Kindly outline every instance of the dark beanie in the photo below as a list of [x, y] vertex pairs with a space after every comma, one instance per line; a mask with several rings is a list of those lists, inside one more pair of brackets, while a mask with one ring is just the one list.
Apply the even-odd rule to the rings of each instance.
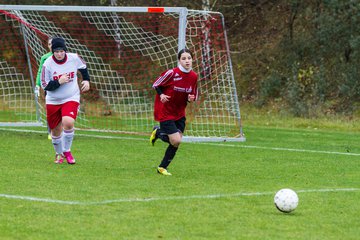
[[53, 45], [51, 46], [52, 52], [55, 52], [57, 50], [62, 50], [67, 51], [66, 45], [65, 44], [65, 40], [63, 38], [59, 37], [55, 37], [54, 39], [53, 37], [51, 44]]

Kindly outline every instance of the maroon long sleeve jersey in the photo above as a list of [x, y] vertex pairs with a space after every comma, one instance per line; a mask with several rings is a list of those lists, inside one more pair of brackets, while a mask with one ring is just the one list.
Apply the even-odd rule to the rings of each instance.
[[170, 96], [169, 102], [162, 103], [160, 100], [160, 95], [156, 94], [154, 106], [154, 116], [155, 120], [160, 122], [169, 120], [173, 120], [175, 121], [185, 116], [185, 110], [187, 105], [188, 99], [188, 95], [191, 94], [195, 95], [195, 101], [198, 97], [198, 92], [197, 83], [198, 77], [196, 73], [192, 70], [189, 72], [182, 72], [179, 67], [175, 67], [177, 68], [170, 69], [162, 73], [156, 80], [153, 84], [153, 88], [160, 88], [163, 94]]

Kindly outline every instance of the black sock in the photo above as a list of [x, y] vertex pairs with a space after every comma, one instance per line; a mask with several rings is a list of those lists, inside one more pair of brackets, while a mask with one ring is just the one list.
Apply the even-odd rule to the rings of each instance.
[[158, 166], [161, 167], [162, 167], [166, 169], [173, 159], [175, 155], [177, 150], [178, 150], [178, 148], [173, 146], [174, 145], [169, 144], [168, 148], [166, 149], [164, 157], [160, 165]]

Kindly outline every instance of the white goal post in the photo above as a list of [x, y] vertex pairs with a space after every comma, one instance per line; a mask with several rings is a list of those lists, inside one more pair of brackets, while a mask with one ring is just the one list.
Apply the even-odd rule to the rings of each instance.
[[199, 75], [200, 100], [194, 103], [190, 103], [187, 109], [187, 126], [184, 141], [245, 141], [242, 128], [240, 110], [226, 33], [223, 14], [217, 12], [201, 11], [175, 7], [106, 7], [72, 6], [12, 5], [0, 5], [0, 126], [46, 126], [43, 91], [38, 98], [34, 91], [40, 57], [47, 52], [47, 39], [51, 36], [61, 36], [66, 40], [68, 51], [78, 53], [87, 63], [91, 79], [91, 91], [82, 95], [81, 106], [76, 125], [77, 128], [101, 131], [141, 134], [149, 134], [156, 123], [153, 119], [153, 103], [155, 92], [151, 87], [153, 82], [160, 73], [177, 65], [177, 52], [184, 47], [188, 48], [195, 54], [193, 68]]

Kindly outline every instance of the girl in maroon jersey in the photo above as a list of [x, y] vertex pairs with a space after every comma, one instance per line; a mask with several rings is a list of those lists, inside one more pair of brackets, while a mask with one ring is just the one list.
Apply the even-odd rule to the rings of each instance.
[[163, 72], [156, 80], [153, 85], [153, 87], [157, 92], [154, 105], [154, 117], [156, 121], [160, 122], [160, 127], [155, 126], [151, 135], [150, 140], [152, 146], [159, 137], [162, 141], [169, 143], [164, 155], [163, 159], [157, 169], [157, 172], [163, 175], [172, 175], [167, 170], [167, 168], [173, 159], [180, 144], [181, 143], [186, 124], [185, 109], [188, 102], [195, 101], [198, 97], [198, 93], [197, 84], [198, 76], [192, 69], [192, 61], [193, 63], [192, 53], [187, 49], [182, 49], [178, 54], [178, 67]]

